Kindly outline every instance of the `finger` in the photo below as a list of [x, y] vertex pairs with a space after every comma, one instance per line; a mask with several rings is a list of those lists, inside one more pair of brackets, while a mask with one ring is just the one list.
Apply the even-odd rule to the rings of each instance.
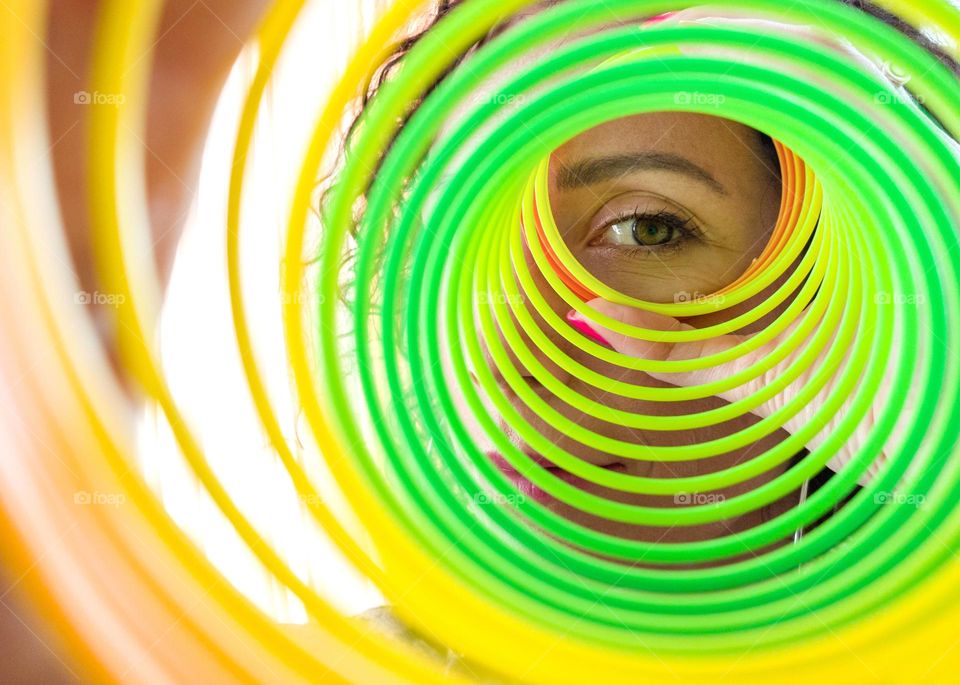
[[[725, 335], [705, 340], [694, 340], [687, 342], [654, 342], [616, 332], [597, 322], [599, 318], [605, 316], [628, 325], [659, 331], [693, 331], [694, 327], [667, 315], [618, 304], [599, 298], [588, 301], [587, 306], [599, 315], [589, 318], [572, 311], [568, 317], [571, 322], [579, 322], [578, 329], [585, 325], [610, 347], [618, 352], [634, 357], [659, 361], [678, 361], [698, 358], [723, 352], [743, 342], [747, 336]], [[707, 370], [678, 374], [667, 374], [677, 385], [693, 385], [716, 378], [716, 373]], [[726, 372], [735, 372], [739, 367], [735, 365], [728, 368]]]
[[[684, 342], [655, 342], [619, 333], [597, 322], [597, 318], [589, 318], [574, 312], [567, 317], [582, 332], [592, 331], [599, 339], [616, 351], [632, 357], [660, 361], [681, 361], [716, 355], [729, 350], [745, 342], [750, 336], [730, 334], [699, 340]], [[714, 382], [740, 372], [754, 365], [770, 352], [770, 342], [753, 351], [724, 363], [686, 372], [662, 373], [649, 373], [652, 377], [679, 386], [690, 387]], [[695, 328], [670, 316], [610, 302], [601, 298], [596, 298], [586, 303], [589, 308], [598, 314], [629, 325], [660, 331], [689, 331]], [[720, 396], [728, 401], [737, 401], [754, 392], [759, 384], [755, 381], [732, 389]]]

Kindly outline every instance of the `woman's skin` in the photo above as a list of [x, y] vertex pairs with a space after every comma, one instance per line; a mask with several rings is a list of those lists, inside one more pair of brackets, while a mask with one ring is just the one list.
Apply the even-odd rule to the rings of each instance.
[[[652, 113], [618, 119], [585, 132], [558, 148], [551, 158], [549, 190], [557, 225], [573, 255], [596, 277], [628, 295], [657, 302], [674, 302], [677, 297], [711, 294], [736, 279], [762, 251], [774, 227], [780, 204], [780, 183], [775, 160], [754, 129], [717, 117], [683, 113]], [[509, 388], [487, 352], [486, 362], [507, 398], [529, 424], [553, 444], [590, 463], [635, 476], [669, 478], [699, 475], [728, 468], [757, 456], [787, 436], [781, 430], [746, 448], [701, 461], [662, 463], [622, 459], [577, 442], [541, 419]], [[790, 507], [797, 499], [795, 493], [769, 507], [730, 520], [692, 527], [656, 528], [634, 526], [596, 518], [551, 498], [546, 499], [510, 469], [478, 424], [472, 423], [473, 438], [520, 487], [562, 515], [599, 531], [634, 539], [676, 542], [707, 539], [747, 529]], [[713, 427], [670, 433], [634, 429], [611, 424], [575, 410], [549, 392], [510, 354], [528, 385], [553, 409], [582, 427], [621, 441], [653, 445], [697, 444], [741, 430], [758, 420], [751, 415]], [[606, 406], [635, 413], [667, 415], [705, 411], [725, 403], [717, 398], [671, 404], [634, 400], [601, 391], [573, 377], [531, 345], [537, 359], [568, 388]], [[664, 387], [669, 385], [646, 374], [607, 364], [569, 343], [528, 308], [540, 328], [567, 355], [596, 372], [631, 384]], [[553, 467], [552, 471], [587, 491], [613, 500], [647, 506], [677, 506], [672, 497], [636, 495], [607, 489], [570, 476]], [[538, 290], [562, 319], [571, 309], [549, 286], [527, 250], [527, 264]], [[714, 324], [752, 308], [767, 292], [729, 310], [685, 320], [696, 328]], [[727, 499], [757, 487], [784, 470], [779, 469], [713, 494]], [[536, 455], [502, 418], [497, 422], [515, 444], [536, 459], [549, 460], [550, 455]], [[780, 312], [782, 307], [750, 328], [754, 331]], [[487, 399], [490, 416], [498, 415]], [[470, 412], [463, 407], [462, 415], [469, 420]]]

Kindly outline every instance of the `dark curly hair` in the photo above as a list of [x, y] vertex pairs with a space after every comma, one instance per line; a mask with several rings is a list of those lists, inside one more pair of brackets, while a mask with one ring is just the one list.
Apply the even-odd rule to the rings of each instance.
[[[350, 143], [364, 112], [371, 101], [402, 64], [405, 55], [449, 13], [465, 0], [440, 0], [423, 19], [416, 30], [400, 40], [391, 54], [375, 71], [372, 79], [356, 103], [355, 115], [348, 125], [342, 138], [341, 149], [333, 169], [323, 184], [327, 190], [336, 181], [337, 173], [349, 155]], [[894, 28], [930, 53], [956, 74], [960, 75], [960, 67], [933, 38], [890, 12], [867, 0], [838, 0], [843, 3], [878, 19]], [[519, 19], [551, 6], [559, 5], [565, 0], [541, 0], [534, 3], [519, 15], [494, 27], [488, 34], [452, 62], [420, 96], [411, 102], [397, 129], [397, 134], [428, 96], [453, 72], [458, 68], [473, 50], [482, 46], [501, 34]], [[774, 174], [779, 172], [778, 163], [772, 140], [765, 134], [758, 132], [761, 146], [766, 151]], [[346, 278], [341, 293], [344, 301], [349, 302], [348, 291], [351, 287], [352, 279]], [[353, 231], [359, 223], [363, 209], [362, 197], [353, 219]], [[377, 162], [378, 167], [388, 154], [396, 137], [394, 137], [381, 153]], [[346, 254], [340, 268], [346, 276], [349, 271], [351, 255]], [[320, 197], [321, 211], [328, 193], [324, 190]]]
[[[401, 40], [394, 51], [377, 69], [374, 78], [359, 100], [357, 115], [348, 128], [345, 139], [349, 140], [359, 122], [361, 114], [386, 82], [390, 79], [402, 62], [405, 55], [447, 15], [465, 0], [440, 0], [433, 9], [426, 22], [419, 30]], [[857, 9], [884, 22], [894, 28], [931, 54], [960, 77], [960, 67], [931, 36], [919, 30], [891, 12], [865, 0], [838, 0], [844, 4]], [[450, 64], [419, 98], [412, 102], [406, 116], [407, 120], [425, 99], [467, 58], [468, 50]], [[499, 35], [515, 22], [507, 21], [496, 27], [472, 47], [480, 47]], [[564, 0], [542, 0], [532, 5], [533, 10], [528, 10], [524, 16], [528, 15], [534, 11], [561, 4]], [[389, 147], [383, 151], [383, 156], [389, 151]]]

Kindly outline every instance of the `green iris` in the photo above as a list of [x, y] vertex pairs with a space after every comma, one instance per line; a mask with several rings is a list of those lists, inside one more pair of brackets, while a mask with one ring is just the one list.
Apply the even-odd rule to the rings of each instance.
[[631, 221], [633, 238], [638, 244], [646, 246], [656, 246], [665, 244], [672, 241], [674, 235], [674, 227], [667, 225], [662, 222], [655, 221], [647, 219], [634, 219]]

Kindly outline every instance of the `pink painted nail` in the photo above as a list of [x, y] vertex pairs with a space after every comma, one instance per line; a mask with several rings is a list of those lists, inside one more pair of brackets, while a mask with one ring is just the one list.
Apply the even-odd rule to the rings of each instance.
[[677, 12], [667, 12], [662, 14], [651, 17], [645, 20], [642, 24], [649, 24], [658, 23], [667, 20]]
[[612, 349], [614, 348], [606, 339], [584, 320], [577, 318], [575, 310], [571, 310], [566, 316], [567, 320], [572, 327], [586, 337], [600, 344]]

